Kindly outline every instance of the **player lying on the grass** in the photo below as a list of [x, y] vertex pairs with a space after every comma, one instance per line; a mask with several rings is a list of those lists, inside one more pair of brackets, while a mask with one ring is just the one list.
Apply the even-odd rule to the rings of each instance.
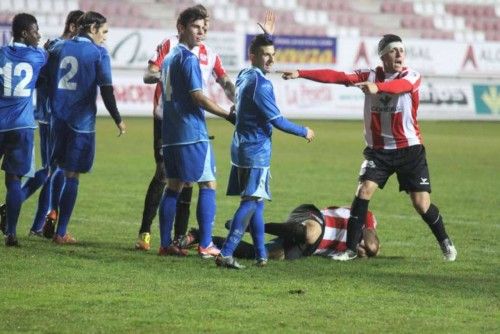
[[[350, 213], [350, 209], [346, 207], [331, 206], [320, 210], [312, 204], [302, 204], [293, 210], [286, 221], [282, 223], [265, 223], [265, 232], [278, 237], [266, 244], [270, 259], [281, 260], [290, 260], [313, 255], [325, 256], [330, 258], [338, 252], [343, 252], [347, 248], [346, 239], [348, 221]], [[357, 245], [357, 253], [359, 257], [372, 257], [379, 254], [379, 240], [376, 232], [377, 222], [374, 215], [369, 210], [363, 229], [362, 238]], [[252, 244], [241, 241], [234, 253], [234, 257], [248, 259], [256, 259], [256, 254]], [[214, 243], [220, 248], [225, 241], [224, 237], [213, 236]], [[197, 239], [197, 230], [192, 229], [190, 233], [195, 243]], [[226, 228], [230, 227], [231, 221], [227, 221]]]

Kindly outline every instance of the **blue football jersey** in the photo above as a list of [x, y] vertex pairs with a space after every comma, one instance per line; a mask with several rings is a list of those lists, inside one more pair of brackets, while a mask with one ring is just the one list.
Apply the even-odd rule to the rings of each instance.
[[0, 48], [0, 131], [6, 131], [14, 129], [29, 128], [35, 128], [36, 126], [34, 117], [33, 94], [40, 71], [47, 61], [47, 53], [41, 48], [34, 47], [19, 43], [13, 43], [10, 45]]
[[182, 44], [178, 44], [169, 54], [162, 64], [162, 95], [163, 109], [162, 132], [162, 138], [164, 146], [186, 144], [194, 143], [204, 141], [208, 141], [208, 136], [205, 118], [205, 111], [193, 101], [190, 93], [198, 90], [202, 90], [203, 86], [202, 76], [198, 58]]
[[77, 132], [95, 132], [97, 86], [112, 86], [112, 81], [110, 57], [106, 49], [96, 44], [88, 37], [79, 36], [56, 44], [50, 51], [49, 70], [51, 74], [50, 83], [50, 95], [52, 112], [53, 116], [64, 121]]
[[[39, 76], [43, 78], [37, 87], [36, 92], [35, 120], [44, 123], [50, 123], [50, 109], [49, 88], [49, 84], [48, 79], [49, 75], [48, 66], [42, 68]], [[55, 44], [64, 41], [64, 39], [58, 38], [50, 41], [47, 47], [49, 51], [53, 48]]]
[[271, 140], [273, 127], [270, 122], [272, 120], [282, 116], [276, 104], [272, 83], [266, 78], [260, 69], [253, 67], [241, 71], [236, 81], [236, 108], [237, 116], [236, 125], [231, 148], [231, 159], [233, 164], [240, 167], [251, 167], [256, 168], [269, 167], [271, 158]]

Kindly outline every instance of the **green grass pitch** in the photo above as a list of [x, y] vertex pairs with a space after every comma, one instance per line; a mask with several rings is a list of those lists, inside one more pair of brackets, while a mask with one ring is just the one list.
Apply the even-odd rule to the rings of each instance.
[[[378, 258], [341, 263], [317, 257], [287, 262], [270, 261], [267, 268], [254, 268], [251, 261], [241, 261], [249, 268], [237, 271], [216, 268], [214, 262], [202, 260], [192, 251], [187, 258], [159, 257], [155, 254], [159, 243], [157, 219], [153, 227], [153, 249], [149, 252], [133, 251], [141, 217], [145, 192], [154, 170], [152, 151], [152, 119], [126, 118], [128, 129], [126, 136], [117, 139], [117, 130], [109, 118], [99, 118], [97, 133], [97, 152], [93, 172], [81, 176], [78, 201], [68, 230], [81, 242], [74, 246], [57, 246], [45, 240], [28, 238], [38, 192], [24, 203], [18, 226], [18, 235], [22, 247], [13, 249], [0, 245], [0, 332], [63, 333], [342, 333], [362, 332], [423, 333], [498, 333], [500, 329], [499, 295], [500, 287], [499, 234], [500, 218], [500, 122], [421, 122], [433, 187], [432, 199], [444, 216], [446, 227], [459, 252], [456, 263], [445, 263], [430, 231], [413, 209], [407, 195], [398, 192], [395, 177], [391, 178], [385, 189], [376, 193], [369, 207], [378, 219], [378, 232], [381, 242], [381, 254]], [[272, 177], [271, 186], [274, 201], [266, 203], [265, 220], [283, 220], [295, 205], [307, 202], [323, 207], [330, 205], [349, 205], [354, 193], [364, 145], [361, 121], [304, 121], [299, 122], [316, 130], [316, 140], [308, 145], [305, 140], [275, 131], [273, 141]], [[218, 185], [218, 206], [214, 235], [227, 235], [223, 225], [238, 206], [238, 198], [225, 196], [229, 166], [229, 148], [232, 131], [230, 123], [219, 120], [209, 120], [209, 132], [216, 136], [213, 144], [217, 161]], [[196, 189], [193, 199], [190, 225], [195, 226]], [[5, 199], [5, 187], [1, 187], [0, 198]]]

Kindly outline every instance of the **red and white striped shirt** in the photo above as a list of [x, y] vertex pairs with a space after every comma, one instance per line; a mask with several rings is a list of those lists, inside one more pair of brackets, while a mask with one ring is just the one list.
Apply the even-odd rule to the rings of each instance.
[[[345, 207], [329, 207], [321, 210], [324, 219], [325, 227], [325, 231], [322, 239], [313, 255], [330, 256], [335, 252], [344, 251], [347, 249], [346, 241], [348, 220], [350, 215], [350, 209]], [[374, 215], [369, 211], [368, 211], [365, 223], [364, 228], [369, 229], [375, 229], [377, 225], [377, 222]]]
[[[211, 75], [216, 79], [223, 77], [226, 73], [221, 61], [220, 56], [213, 51], [207, 46], [203, 44], [198, 45], [191, 50], [198, 57], [202, 74], [204, 91], [208, 85]], [[173, 36], [173, 37], [165, 39], [157, 46], [155, 54], [149, 59], [148, 63], [161, 68], [163, 61], [168, 54], [178, 43], [178, 36]], [[163, 114], [161, 102], [161, 84], [157, 83], [155, 90], [153, 104], [153, 113], [156, 118], [161, 119]]]
[[364, 107], [365, 139], [367, 146], [376, 149], [395, 149], [422, 144], [422, 139], [417, 119], [417, 115], [419, 103], [419, 92], [421, 77], [418, 72], [406, 67], [400, 72], [389, 74], [384, 72], [382, 66], [375, 69], [369, 69], [357, 70], [353, 73], [348, 73], [331, 70], [299, 70], [300, 77], [320, 82], [344, 84], [348, 86], [356, 83], [368, 81], [376, 83], [379, 91], [376, 95], [366, 94]]

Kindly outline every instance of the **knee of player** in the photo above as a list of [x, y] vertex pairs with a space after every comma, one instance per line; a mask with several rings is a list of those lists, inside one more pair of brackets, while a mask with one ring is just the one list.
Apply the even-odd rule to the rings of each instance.
[[431, 204], [430, 195], [428, 192], [412, 192], [414, 193], [410, 193], [412, 204], [415, 210], [421, 215], [425, 214], [429, 209]]
[[356, 194], [358, 198], [366, 200], [370, 200], [374, 193], [378, 187], [378, 186], [375, 182], [367, 180], [359, 184]]

